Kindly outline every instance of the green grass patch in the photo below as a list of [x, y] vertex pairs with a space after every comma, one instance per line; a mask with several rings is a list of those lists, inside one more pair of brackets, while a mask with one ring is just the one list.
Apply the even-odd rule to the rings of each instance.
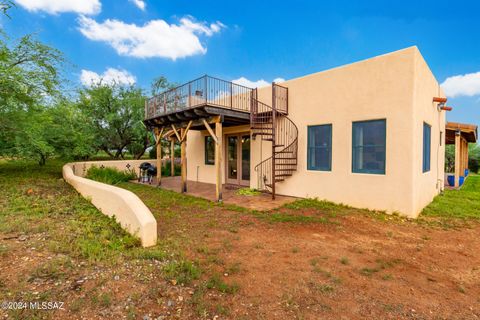
[[480, 175], [469, 175], [461, 189], [457, 190], [453, 190], [447, 189], [441, 194], [435, 197], [432, 203], [425, 208], [424, 208], [420, 217], [429, 217], [463, 219], [473, 219], [480, 220]]
[[241, 188], [235, 191], [237, 195], [250, 196], [256, 196], [261, 194], [261, 192], [256, 189], [248, 188]]
[[121, 171], [115, 168], [111, 168], [107, 167], [105, 168], [101, 168], [93, 166], [88, 169], [86, 174], [86, 178], [97, 181], [105, 183], [112, 185], [117, 185], [122, 182], [126, 182], [134, 179], [137, 177], [133, 171]]
[[[380, 259], [376, 259], [376, 266], [374, 267], [367, 267], [360, 269], [360, 273], [363, 275], [367, 276], [371, 276], [374, 274], [387, 269], [392, 268], [397, 265], [401, 263], [403, 261], [400, 259], [388, 259], [388, 260], [378, 258]], [[391, 278], [393, 278], [393, 276], [389, 275], [385, 275], [381, 278], [387, 280]]]
[[223, 281], [223, 280], [219, 274], [214, 274], [206, 283], [206, 288], [209, 289], [216, 289], [221, 292], [224, 293], [230, 294], [234, 294], [239, 290], [239, 286], [237, 283], [229, 284]]
[[167, 277], [172, 280], [176, 280], [177, 284], [190, 284], [194, 280], [199, 279], [201, 274], [201, 270], [195, 263], [188, 261], [182, 260], [180, 261], [172, 261], [167, 264], [163, 269]]
[[324, 216], [314, 216], [310, 215], [294, 214], [283, 212], [278, 212], [272, 211], [274, 212], [253, 212], [256, 217], [271, 223], [313, 223], [334, 224], [338, 224], [338, 222], [333, 220], [328, 217]]
[[34, 269], [30, 276], [29, 281], [32, 281], [36, 279], [51, 280], [56, 280], [61, 279], [65, 275], [65, 271], [72, 268], [73, 266], [72, 262], [68, 258], [58, 258], [50, 261], [41, 265]]
[[352, 209], [350, 207], [340, 204], [335, 204], [335, 203], [323, 200], [319, 200], [316, 198], [308, 198], [304, 199], [300, 199], [290, 203], [284, 204], [283, 208], [296, 210], [307, 209], [315, 209], [321, 211], [333, 213], [334, 212], [340, 213], [348, 209]]

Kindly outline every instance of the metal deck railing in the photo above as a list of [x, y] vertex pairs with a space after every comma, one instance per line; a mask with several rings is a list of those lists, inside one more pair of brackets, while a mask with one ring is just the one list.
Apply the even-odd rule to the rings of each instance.
[[202, 77], [161, 93], [158, 95], [146, 100], [145, 107], [145, 120], [155, 118], [164, 115], [203, 106], [211, 106], [249, 113], [251, 105], [253, 89], [228, 81], [223, 80], [205, 75]]

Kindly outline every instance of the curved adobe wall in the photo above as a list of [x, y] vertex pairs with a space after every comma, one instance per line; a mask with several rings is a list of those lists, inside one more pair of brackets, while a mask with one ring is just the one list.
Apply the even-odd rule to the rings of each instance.
[[[115, 216], [115, 218], [126, 231], [140, 238], [143, 247], [154, 246], [157, 240], [157, 223], [154, 217], [150, 211], [138, 197], [130, 191], [110, 185], [87, 179], [82, 177], [86, 171], [84, 168], [88, 168], [93, 165], [97, 166], [114, 167], [123, 171], [127, 164], [138, 170], [138, 165], [145, 161], [139, 160], [137, 161], [104, 161], [86, 162], [68, 163], [64, 165], [62, 171], [64, 179], [71, 185], [85, 198], [91, 200], [92, 204], [96, 207], [103, 213], [109, 216]], [[80, 168], [83, 168], [78, 176], [74, 173]]]
[[85, 161], [70, 163], [75, 175], [82, 177], [84, 177], [89, 168], [93, 166], [100, 167], [108, 167], [117, 169], [120, 171], [130, 170], [135, 172], [138, 177], [139, 173], [139, 167], [141, 163], [147, 162], [156, 165], [156, 159], [151, 160], [117, 160], [95, 161]]

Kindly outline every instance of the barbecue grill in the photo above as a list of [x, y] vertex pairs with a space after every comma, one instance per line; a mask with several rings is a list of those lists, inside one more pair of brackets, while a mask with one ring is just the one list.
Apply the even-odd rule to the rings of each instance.
[[151, 184], [154, 176], [156, 176], [157, 172], [157, 168], [155, 166], [150, 163], [146, 162], [142, 163], [141, 163], [139, 167], [140, 171], [140, 175], [139, 176], [138, 181], [143, 183], [147, 183]]

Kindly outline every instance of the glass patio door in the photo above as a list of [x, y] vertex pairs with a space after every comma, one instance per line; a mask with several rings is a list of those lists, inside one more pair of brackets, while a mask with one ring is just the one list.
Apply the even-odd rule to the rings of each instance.
[[227, 135], [226, 166], [226, 182], [232, 184], [244, 185], [248, 186], [250, 181], [250, 134], [236, 134], [234, 135]]

